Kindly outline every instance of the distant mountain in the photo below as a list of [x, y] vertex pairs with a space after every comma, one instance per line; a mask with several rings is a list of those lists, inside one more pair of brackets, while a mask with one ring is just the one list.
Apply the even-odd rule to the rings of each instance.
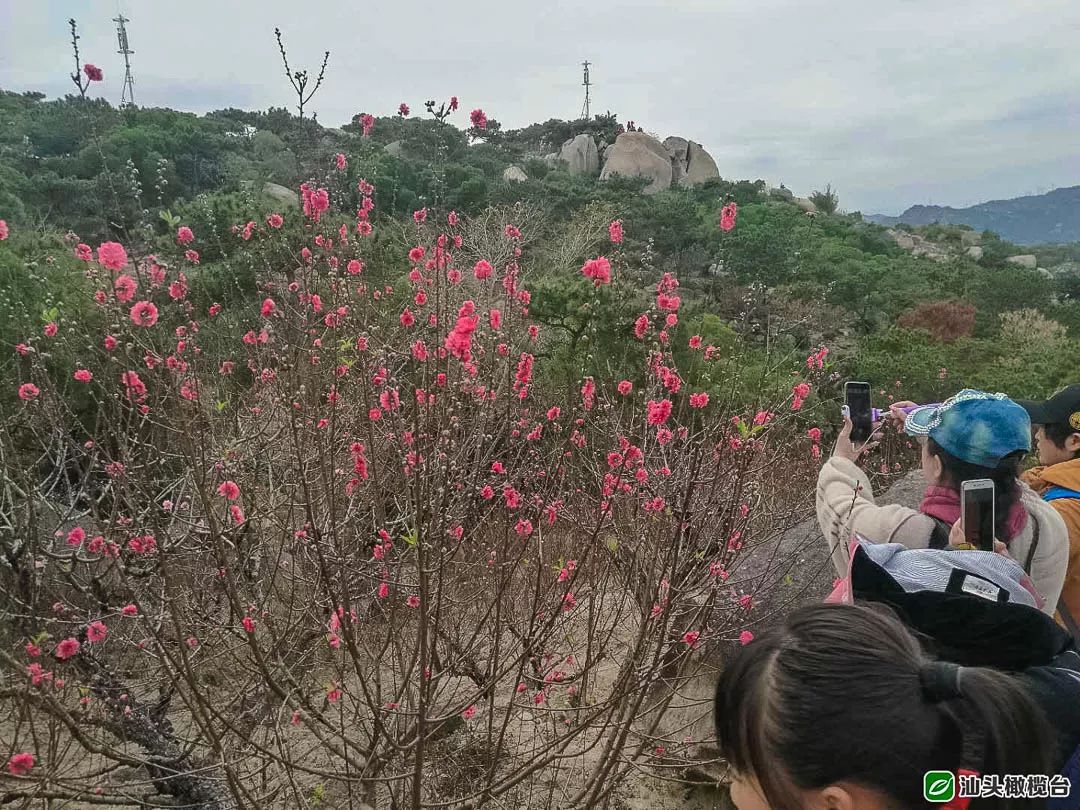
[[864, 218], [869, 221], [888, 226], [904, 223], [912, 225], [947, 224], [966, 224], [979, 231], [986, 230], [994, 231], [1007, 240], [1021, 244], [1054, 243], [1080, 241], [1080, 185], [1053, 190], [1041, 195], [1020, 197], [1012, 199], [991, 201], [965, 208], [919, 205], [911, 206], [899, 216], [869, 215]]

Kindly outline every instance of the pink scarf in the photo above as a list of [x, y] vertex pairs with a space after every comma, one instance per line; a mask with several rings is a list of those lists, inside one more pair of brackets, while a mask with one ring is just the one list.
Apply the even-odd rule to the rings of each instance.
[[[951, 525], [960, 519], [960, 493], [953, 489], [937, 486], [929, 486], [926, 490], [919, 511]], [[1013, 505], [1010, 511], [1005, 529], [1007, 536], [1001, 539], [1005, 542], [1009, 542], [1023, 531], [1028, 519], [1028, 514], [1021, 502], [1017, 501]]]

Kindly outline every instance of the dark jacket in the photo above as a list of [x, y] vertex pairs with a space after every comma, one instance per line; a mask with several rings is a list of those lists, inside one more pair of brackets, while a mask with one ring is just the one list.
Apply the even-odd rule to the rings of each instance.
[[1013, 672], [1024, 682], [1058, 734], [1060, 771], [1072, 777], [1073, 795], [1063, 807], [1080, 808], [1080, 653], [1072, 636], [1050, 616], [1035, 608], [1016, 603], [991, 601], [965, 593], [926, 591], [906, 591], [890, 574], [864, 554], [856, 552], [851, 563], [851, 588], [855, 602], [888, 604], [911, 629], [920, 635], [928, 651], [936, 657], [965, 666], [983, 666]]

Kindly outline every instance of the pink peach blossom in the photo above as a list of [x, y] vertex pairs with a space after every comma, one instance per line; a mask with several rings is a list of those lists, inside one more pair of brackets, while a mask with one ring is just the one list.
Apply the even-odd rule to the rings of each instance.
[[21, 777], [28, 774], [35, 764], [35, 758], [33, 754], [28, 752], [20, 752], [11, 756], [6, 765], [6, 769], [12, 776]]
[[122, 245], [116, 242], [105, 242], [100, 245], [97, 252], [99, 263], [108, 269], [114, 271], [119, 271], [126, 267], [128, 261], [128, 257], [126, 251]]
[[80, 642], [76, 638], [70, 637], [59, 642], [54, 652], [56, 658], [62, 661], [71, 658], [79, 653], [81, 646]]
[[217, 492], [220, 496], [225, 498], [230, 501], [236, 500], [240, 495], [240, 488], [233, 480], [227, 480], [219, 485]]
[[130, 319], [135, 325], [147, 328], [153, 327], [157, 323], [158, 317], [158, 311], [156, 306], [150, 301], [144, 300], [138, 302], [131, 307], [130, 313]]

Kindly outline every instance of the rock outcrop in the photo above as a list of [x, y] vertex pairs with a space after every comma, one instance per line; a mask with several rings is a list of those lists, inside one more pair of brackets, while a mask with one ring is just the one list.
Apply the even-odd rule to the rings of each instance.
[[928, 240], [918, 234], [914, 234], [899, 230], [890, 229], [886, 233], [903, 249], [909, 251], [914, 255], [932, 259], [936, 261], [947, 261], [950, 257], [949, 249], [945, 246]]
[[978, 245], [970, 245], [965, 251], [965, 255], [972, 260], [977, 261], [983, 257], [984, 252], [982, 247]]
[[793, 200], [794, 204], [806, 213], [816, 214], [817, 210], [816, 205], [810, 200], [808, 198], [794, 197]]
[[528, 180], [527, 174], [519, 167], [515, 165], [511, 165], [503, 171], [502, 177], [505, 182], [523, 182]]
[[404, 144], [399, 140], [386, 144], [384, 147], [384, 151], [394, 157], [402, 157], [404, 154]]
[[961, 244], [966, 247], [980, 245], [982, 237], [981, 232], [970, 230], [966, 230], [961, 233]]
[[916, 243], [913, 235], [903, 231], [890, 230], [886, 232], [896, 243], [902, 249], [910, 251], [914, 250]]
[[275, 183], [267, 182], [262, 186], [262, 193], [266, 196], [280, 203], [294, 207], [299, 207], [299, 199], [297, 191], [288, 188]]
[[1007, 257], [1006, 261], [1013, 264], [1029, 269], [1036, 269], [1038, 264], [1036, 255], [1028, 254]]
[[647, 194], [654, 194], [671, 187], [673, 171], [671, 155], [660, 142], [643, 132], [628, 132], [619, 135], [614, 144], [607, 150], [606, 159], [600, 179], [605, 181], [616, 175], [628, 177], [643, 177], [649, 179], [649, 185], [643, 190]]
[[559, 153], [559, 159], [566, 163], [571, 174], [596, 174], [600, 168], [599, 156], [596, 144], [591, 136], [583, 133], [565, 142]]
[[673, 185], [684, 186], [698, 186], [709, 180], [720, 176], [715, 161], [701, 145], [676, 136], [666, 138], [663, 144], [671, 156], [673, 172]]
[[670, 136], [663, 141], [663, 145], [670, 155], [672, 164], [672, 186], [682, 185], [688, 161], [687, 157], [690, 143], [687, 139], [676, 136]]

